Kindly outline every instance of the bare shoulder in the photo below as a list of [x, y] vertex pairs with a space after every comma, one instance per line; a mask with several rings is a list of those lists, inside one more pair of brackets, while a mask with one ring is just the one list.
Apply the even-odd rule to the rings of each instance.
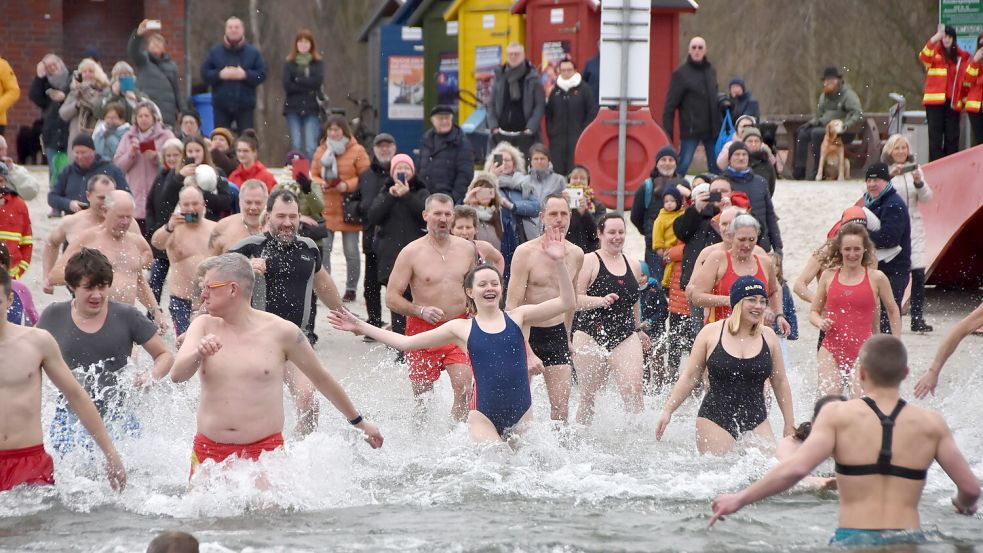
[[726, 259], [726, 250], [719, 248], [709, 252], [704, 262], [708, 264], [711, 262], [717, 264]]
[[942, 414], [934, 410], [910, 403], [906, 403], [905, 410], [909, 411], [909, 417], [914, 416], [924, 426], [926, 430], [940, 436], [948, 431], [948, 425]]
[[533, 249], [539, 248], [539, 242], [538, 238], [523, 243], [517, 246], [513, 254], [513, 259], [517, 258], [520, 256], [525, 256], [535, 250]]
[[771, 327], [763, 324], [760, 324], [759, 328], [766, 342], [771, 350], [774, 351], [780, 352], [781, 347], [779, 337]]
[[581, 263], [585, 257], [585, 253], [582, 248], [571, 242], [567, 240], [564, 242], [566, 250], [566, 254], [565, 255], [572, 259]]

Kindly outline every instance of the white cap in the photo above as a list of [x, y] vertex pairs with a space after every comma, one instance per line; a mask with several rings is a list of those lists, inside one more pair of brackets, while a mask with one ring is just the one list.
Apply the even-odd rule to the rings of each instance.
[[195, 168], [195, 180], [199, 188], [204, 191], [211, 192], [215, 192], [217, 187], [217, 175], [215, 171], [210, 165], [200, 164]]

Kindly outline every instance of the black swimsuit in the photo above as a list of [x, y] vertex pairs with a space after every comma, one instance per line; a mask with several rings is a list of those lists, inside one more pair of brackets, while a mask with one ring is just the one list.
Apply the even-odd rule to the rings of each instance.
[[625, 340], [635, 333], [634, 305], [639, 299], [638, 283], [627, 259], [623, 254], [626, 270], [624, 275], [613, 275], [606, 267], [598, 252], [594, 252], [598, 258], [599, 268], [597, 276], [586, 291], [587, 295], [595, 297], [602, 297], [612, 293], [618, 294], [618, 299], [611, 306], [576, 313], [573, 329], [582, 331], [591, 336], [598, 344], [611, 351]]
[[734, 357], [725, 350], [722, 341], [723, 332], [726, 324], [722, 322], [720, 340], [706, 361], [709, 379], [709, 389], [699, 409], [698, 417], [706, 419], [716, 424], [728, 432], [736, 439], [743, 433], [753, 430], [767, 419], [767, 413], [763, 391], [764, 383], [772, 375], [772, 362], [770, 348], [762, 335], [762, 350], [753, 357], [745, 359]]
[[880, 420], [882, 427], [882, 440], [881, 447], [876, 464], [860, 465], [844, 465], [839, 463], [835, 463], [835, 471], [840, 474], [852, 476], [875, 475], [874, 474], [892, 476], [913, 480], [925, 480], [927, 475], [927, 469], [912, 469], [891, 464], [893, 431], [898, 415], [907, 402], [900, 398], [896, 406], [889, 416], [883, 413], [872, 399], [864, 396], [862, 400], [873, 410]]

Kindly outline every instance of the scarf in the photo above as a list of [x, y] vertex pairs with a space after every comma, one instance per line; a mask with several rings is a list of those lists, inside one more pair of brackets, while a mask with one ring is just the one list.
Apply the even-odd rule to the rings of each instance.
[[155, 123], [146, 131], [141, 131], [138, 127], [134, 126], [133, 129], [137, 137], [140, 142], [144, 142], [153, 138], [156, 133], [157, 127], [157, 123]]
[[512, 174], [503, 174], [498, 177], [499, 188], [509, 190], [521, 191], [522, 197], [525, 200], [529, 199], [535, 189], [535, 185], [531, 179], [521, 178], [521, 174], [517, 179], [515, 173]]
[[302, 70], [305, 76], [310, 76], [310, 65], [313, 60], [312, 53], [297, 53], [294, 59], [294, 63]]
[[889, 181], [887, 185], [881, 193], [876, 197], [871, 197], [868, 192], [864, 192], [864, 206], [868, 209], [872, 209], [875, 203], [887, 195], [890, 191], [894, 190], [893, 183]]
[[242, 49], [245, 45], [245, 37], [243, 36], [238, 42], [232, 43], [228, 37], [224, 35], [223, 40], [224, 46], [228, 49], [233, 50], [237, 50]]
[[595, 210], [595, 205], [593, 201], [594, 193], [592, 189], [589, 185], [585, 185], [569, 183], [568, 182], [567, 187], [568, 188], [578, 189], [583, 191], [583, 196], [587, 202], [587, 208], [589, 212], [593, 213]]
[[70, 76], [69, 72], [67, 70], [63, 70], [63, 71], [55, 75], [48, 75], [47, 79], [49, 84], [54, 88], [65, 91], [68, 87]]
[[752, 169], [749, 167], [744, 170], [737, 170], [730, 166], [729, 165], [725, 171], [726, 175], [737, 177], [744, 177], [751, 173]]
[[522, 97], [522, 81], [528, 72], [529, 68], [528, 64], [525, 62], [516, 67], [510, 67], [506, 66], [504, 73], [509, 89], [510, 100], [515, 101]]
[[496, 212], [496, 208], [493, 206], [470, 205], [475, 211], [480, 222], [487, 223], [491, 221]]
[[322, 170], [322, 178], [327, 179], [331, 179], [338, 178], [337, 156], [344, 153], [350, 138], [344, 137], [338, 141], [330, 139], [326, 139], [326, 148], [320, 159]]
[[561, 76], [558, 76], [556, 80], [556, 85], [565, 92], [580, 85], [582, 81], [582, 77], [580, 73], [575, 73], [569, 80], [565, 79]]

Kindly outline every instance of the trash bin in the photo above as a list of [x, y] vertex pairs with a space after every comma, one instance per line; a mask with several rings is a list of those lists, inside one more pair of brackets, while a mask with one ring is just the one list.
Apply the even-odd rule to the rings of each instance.
[[[474, 95], [480, 105], [489, 101], [495, 70], [504, 63], [507, 45], [512, 42], [525, 43], [525, 16], [511, 13], [512, 0], [455, 0], [443, 17], [446, 22], [458, 21], [458, 59], [460, 91], [463, 96]], [[476, 108], [462, 101], [458, 114], [458, 122], [465, 122]]]
[[194, 106], [200, 117], [201, 123], [201, 131], [203, 136], [209, 136], [214, 129], [214, 116], [212, 104], [212, 93], [203, 93], [191, 96]]

